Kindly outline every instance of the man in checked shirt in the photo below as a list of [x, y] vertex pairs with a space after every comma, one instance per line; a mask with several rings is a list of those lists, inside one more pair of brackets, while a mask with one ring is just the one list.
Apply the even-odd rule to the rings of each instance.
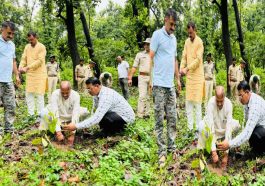
[[125, 98], [118, 93], [113, 89], [102, 86], [100, 81], [94, 77], [90, 77], [86, 82], [86, 87], [89, 93], [94, 97], [94, 101], [96, 109], [95, 113], [89, 118], [81, 122], [77, 123], [71, 123], [63, 127], [64, 130], [75, 131], [73, 130], [79, 129], [88, 128], [94, 125], [99, 124], [100, 127], [105, 134], [108, 135], [113, 133], [122, 131], [125, 128], [126, 124], [133, 123], [135, 119], [135, 115], [133, 109], [125, 99]]
[[244, 106], [244, 112], [245, 120], [247, 121], [245, 127], [240, 134], [233, 139], [228, 141], [229, 140], [225, 140], [217, 145], [218, 148], [222, 150], [226, 150], [230, 148], [238, 147], [239, 146], [248, 140], [250, 146], [255, 153], [259, 154], [265, 152], [265, 101], [263, 98], [256, 94], [250, 91], [250, 87], [248, 83], [245, 81], [241, 81], [237, 87], [239, 99], [240, 101]]

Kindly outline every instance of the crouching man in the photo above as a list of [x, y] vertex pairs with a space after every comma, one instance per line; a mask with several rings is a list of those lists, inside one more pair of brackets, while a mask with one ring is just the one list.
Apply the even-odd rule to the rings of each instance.
[[265, 100], [260, 96], [250, 91], [250, 87], [248, 83], [245, 81], [241, 81], [237, 87], [238, 93], [238, 94], [240, 101], [244, 106], [244, 114], [246, 122], [246, 124], [244, 128], [240, 134], [233, 139], [228, 140], [228, 139], [225, 140], [218, 144], [218, 148], [222, 150], [226, 150], [232, 148], [238, 147], [244, 143], [248, 141], [250, 146], [251, 147], [253, 152], [257, 154], [261, 154], [265, 152]]
[[[199, 133], [198, 148], [205, 148], [205, 139], [203, 136], [203, 130], [205, 135], [207, 135], [206, 128], [206, 126], [208, 126], [213, 136], [212, 144], [211, 149], [212, 159], [213, 163], [217, 163], [219, 161], [219, 157], [216, 150], [216, 143], [218, 139], [232, 140], [231, 139], [232, 135], [232, 131], [239, 128], [239, 126], [240, 126], [238, 121], [233, 119], [232, 116], [232, 104], [230, 100], [225, 96], [224, 87], [220, 86], [217, 86], [215, 92], [215, 96], [211, 97], [208, 103], [206, 113], [204, 118], [199, 124]], [[227, 165], [228, 159], [228, 151], [225, 151], [222, 160], [221, 165], [222, 169], [225, 169]]]
[[94, 96], [94, 103], [96, 110], [94, 114], [89, 118], [80, 123], [76, 122], [73, 122], [63, 127], [64, 130], [74, 131], [78, 129], [88, 128], [94, 125], [98, 124], [105, 134], [109, 134], [122, 131], [125, 128], [126, 124], [133, 123], [135, 119], [135, 115], [132, 108], [126, 100], [118, 93], [113, 89], [102, 86], [100, 81], [94, 77], [90, 77], [86, 82], [86, 87], [91, 95]]
[[[71, 123], [75, 123], [79, 122], [80, 117], [85, 117], [89, 114], [88, 113], [87, 109], [85, 108], [80, 107], [80, 98], [79, 94], [75, 91], [71, 89], [71, 86], [69, 81], [62, 81], [60, 85], [60, 89], [55, 90], [52, 94], [51, 97], [51, 101], [49, 105], [42, 111], [41, 116], [40, 130], [45, 130], [48, 128], [48, 124], [45, 119], [45, 117], [49, 117], [49, 112], [53, 113], [56, 118], [57, 118], [56, 131], [56, 139], [60, 142], [62, 142], [65, 138], [65, 137], [61, 130], [61, 125], [65, 125]], [[75, 131], [72, 131], [67, 134], [65, 134], [67, 138], [67, 145], [72, 146], [74, 141], [75, 133]]]

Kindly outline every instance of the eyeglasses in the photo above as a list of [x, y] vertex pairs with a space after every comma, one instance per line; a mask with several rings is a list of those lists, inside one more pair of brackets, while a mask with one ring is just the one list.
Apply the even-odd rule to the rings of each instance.
[[243, 93], [238, 95], [240, 100], [241, 98], [242, 100], [243, 96], [248, 92], [243, 92]]

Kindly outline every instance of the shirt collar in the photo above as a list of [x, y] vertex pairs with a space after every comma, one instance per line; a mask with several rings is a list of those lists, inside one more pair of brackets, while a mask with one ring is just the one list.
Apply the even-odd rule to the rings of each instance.
[[102, 84], [101, 87], [99, 94], [98, 93], [97, 97], [100, 97], [103, 93], [105, 90], [105, 88]]
[[247, 107], [249, 108], [253, 101], [254, 98], [255, 100], [255, 93], [252, 92], [250, 96], [249, 103], [248, 101]]
[[165, 26], [162, 27], [162, 31], [166, 36], [170, 37], [174, 37], [174, 34], [169, 34], [171, 35], [168, 34], [165, 28]]
[[6, 43], [9, 43], [11, 41], [5, 41], [2, 36], [1, 34], [0, 36], [0, 40], [1, 40]]

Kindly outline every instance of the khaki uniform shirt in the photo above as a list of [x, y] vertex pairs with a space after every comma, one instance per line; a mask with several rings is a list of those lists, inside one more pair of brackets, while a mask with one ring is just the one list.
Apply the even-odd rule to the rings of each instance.
[[75, 69], [75, 73], [77, 76], [77, 77], [81, 78], [85, 78], [86, 76], [87, 66], [86, 65], [80, 66], [82, 65], [77, 65]]
[[244, 70], [242, 70], [240, 66], [237, 68], [237, 81], [240, 82], [244, 80], [245, 79], [244, 76]]
[[47, 65], [47, 70], [48, 76], [54, 77], [57, 76], [59, 68], [58, 63], [54, 62], [55, 63], [48, 62]]
[[189, 101], [193, 101], [197, 103], [202, 103], [202, 100], [205, 93], [205, 85], [203, 63], [203, 54], [204, 50], [203, 43], [201, 39], [201, 38], [196, 35], [193, 42], [192, 42], [189, 37], [185, 42], [184, 49], [183, 48], [182, 58], [181, 62], [180, 69], [187, 67], [189, 70], [187, 74], [186, 83], [186, 100]]
[[138, 53], [137, 54], [134, 61], [133, 66], [134, 67], [136, 68], [139, 67], [139, 72], [149, 73], [150, 71], [150, 63], [151, 59], [148, 52], [144, 51], [142, 51]]
[[26, 92], [31, 93], [44, 94], [47, 86], [47, 71], [45, 61], [46, 53], [46, 49], [45, 47], [42, 43], [38, 42], [37, 43], [33, 48], [30, 43], [26, 45], [23, 53], [19, 67], [28, 67], [29, 69], [26, 74]]
[[230, 81], [235, 82], [237, 81], [237, 72], [238, 68], [235, 64], [235, 66], [231, 65], [230, 64], [228, 74], [230, 78]]
[[212, 61], [209, 63], [206, 61], [204, 64], [204, 72], [205, 80], [213, 80], [214, 78], [214, 63]]
[[93, 71], [94, 70], [90, 68], [88, 64], [86, 71], [86, 79], [91, 78], [89, 77], [94, 77]]

